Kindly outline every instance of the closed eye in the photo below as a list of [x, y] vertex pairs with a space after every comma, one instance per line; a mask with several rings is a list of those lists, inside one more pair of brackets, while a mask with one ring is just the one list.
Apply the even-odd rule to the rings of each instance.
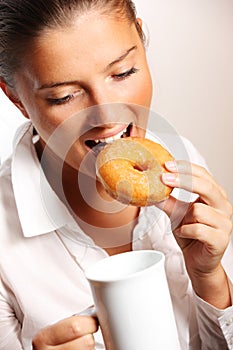
[[72, 100], [74, 96], [75, 95], [72, 94], [65, 96], [61, 98], [55, 99], [48, 99], [50, 105], [59, 105], [65, 103], [66, 103]]
[[138, 69], [137, 69], [133, 67], [134, 68], [132, 68], [129, 70], [125, 72], [118, 74], [116, 74], [112, 75], [112, 78], [116, 80], [123, 80], [138, 72]]
[[85, 91], [82, 89], [78, 89], [78, 90], [71, 93], [60, 98], [49, 98], [47, 99], [49, 104], [53, 106], [54, 105], [60, 105], [65, 104], [70, 102], [77, 97], [78, 97], [84, 94]]
[[[49, 98], [48, 101], [51, 106], [53, 106], [65, 104], [71, 101], [75, 97], [76, 93], [74, 93], [64, 96], [65, 97], [55, 99]], [[131, 69], [119, 74], [116, 74], [112, 75], [113, 80], [122, 81], [128, 78], [139, 71], [139, 69], [132, 67]], [[77, 93], [80, 94], [80, 92]]]

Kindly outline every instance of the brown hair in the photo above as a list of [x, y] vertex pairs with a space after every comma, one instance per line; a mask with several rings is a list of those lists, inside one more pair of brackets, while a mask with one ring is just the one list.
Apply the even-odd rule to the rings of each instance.
[[136, 11], [134, 3], [130, 0], [40, 0], [0, 0], [0, 79], [6, 82], [9, 86], [14, 87], [13, 76], [19, 69], [22, 63], [22, 59], [29, 48], [33, 40], [40, 35], [41, 31], [47, 28], [55, 28], [59, 26], [68, 25], [71, 23], [75, 16], [89, 10], [101, 10], [103, 14], [116, 14], [128, 20], [136, 25], [138, 32], [142, 40], [144, 40], [143, 32], [136, 19]]

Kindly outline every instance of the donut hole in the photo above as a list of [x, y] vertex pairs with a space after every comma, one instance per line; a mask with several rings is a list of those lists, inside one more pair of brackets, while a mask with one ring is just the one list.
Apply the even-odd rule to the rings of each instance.
[[133, 166], [134, 169], [140, 172], [144, 172], [144, 171], [148, 170], [148, 167], [144, 166], [142, 166], [137, 164]]
[[133, 165], [133, 167], [136, 171], [143, 172], [148, 170], [152, 167], [147, 163], [137, 163]]

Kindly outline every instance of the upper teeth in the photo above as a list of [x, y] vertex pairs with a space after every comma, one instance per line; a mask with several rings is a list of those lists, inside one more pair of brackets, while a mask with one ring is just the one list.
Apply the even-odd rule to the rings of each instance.
[[107, 138], [99, 139], [95, 140], [96, 143], [100, 143], [98, 142], [105, 143], [110, 143], [114, 141], [115, 140], [120, 139], [123, 135], [123, 138], [125, 134], [126, 136], [127, 130], [127, 126], [124, 130], [113, 136]]

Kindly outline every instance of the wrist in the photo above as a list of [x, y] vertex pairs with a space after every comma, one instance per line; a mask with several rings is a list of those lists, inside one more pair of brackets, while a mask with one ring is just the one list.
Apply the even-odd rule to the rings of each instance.
[[202, 272], [192, 274], [192, 277], [190, 277], [194, 291], [200, 298], [219, 309], [224, 309], [232, 305], [229, 285], [227, 276], [222, 266], [220, 264], [217, 269], [213, 272], [204, 273]]

